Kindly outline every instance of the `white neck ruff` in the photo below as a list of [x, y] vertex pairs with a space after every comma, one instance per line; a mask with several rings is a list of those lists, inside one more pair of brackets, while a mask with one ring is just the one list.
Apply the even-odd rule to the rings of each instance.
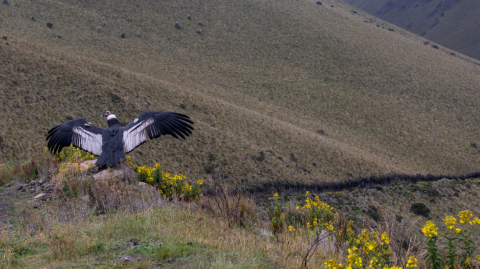
[[108, 120], [115, 118], [117, 117], [113, 114], [112, 114], [108, 116], [107, 119]]

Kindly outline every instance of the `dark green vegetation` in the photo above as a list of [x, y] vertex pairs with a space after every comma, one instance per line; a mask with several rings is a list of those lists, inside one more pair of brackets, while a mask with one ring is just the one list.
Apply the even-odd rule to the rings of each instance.
[[435, 0], [431, 1], [411, 0], [378, 0], [374, 1], [366, 0], [343, 0], [348, 3], [382, 19], [428, 39], [436, 42], [444, 46], [475, 58], [480, 59], [480, 48], [478, 44], [480, 41], [480, 29], [478, 26], [480, 22], [480, 2], [476, 0]]

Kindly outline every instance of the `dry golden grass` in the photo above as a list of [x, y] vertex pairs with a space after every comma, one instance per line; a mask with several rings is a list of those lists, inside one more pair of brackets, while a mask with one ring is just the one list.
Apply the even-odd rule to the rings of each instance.
[[[102, 127], [107, 126], [99, 117], [101, 110], [110, 109], [124, 124], [145, 110], [171, 110], [189, 114], [196, 123], [194, 135], [187, 142], [166, 138], [149, 142], [135, 151], [133, 160], [150, 165], [159, 161], [168, 171], [181, 172], [190, 177], [200, 177], [218, 167], [223, 167], [233, 181], [248, 185], [279, 180], [306, 182], [333, 180], [392, 172], [419, 173], [467, 173], [478, 169], [478, 149], [470, 145], [480, 145], [478, 118], [480, 71], [470, 63], [426, 47], [416, 38], [379, 29], [350, 14], [348, 6], [337, 1], [326, 1], [321, 8], [312, 1], [278, 1], [252, 0], [239, 2], [217, 1], [200, 2], [176, 1], [151, 1], [139, 3], [123, 0], [114, 3], [61, 1], [19, 1], [0, 10], [1, 36], [8, 36], [0, 44], [0, 135], [3, 139], [0, 148], [2, 159], [21, 158], [25, 148], [43, 139], [47, 129], [70, 118], [83, 117]], [[174, 21], [180, 22], [182, 30], [173, 28]], [[46, 22], [53, 22], [53, 30], [45, 26]], [[30, 21], [30, 16], [36, 16], [37, 22]], [[199, 35], [194, 31], [201, 28], [203, 33]], [[118, 37], [126, 32], [125, 40]]]
[[[215, 217], [202, 211], [189, 209], [188, 205], [170, 203], [159, 209], [151, 209], [136, 214], [118, 213], [89, 218], [81, 222], [69, 221], [59, 222], [52, 218], [52, 224], [48, 228], [41, 223], [31, 223], [44, 216], [32, 219], [27, 223], [44, 228], [35, 232], [21, 229], [2, 230], [0, 234], [0, 244], [4, 250], [2, 254], [6, 254], [0, 260], [5, 268], [22, 268], [27, 265], [39, 268], [82, 266], [86, 268], [111, 268], [115, 260], [126, 255], [141, 257], [146, 261], [128, 263], [128, 268], [150, 268], [154, 266], [166, 266], [180, 268], [298, 268], [308, 243], [294, 238], [287, 232], [281, 235], [282, 239], [279, 243], [276, 238], [261, 234], [260, 230], [244, 229], [230, 226], [227, 220], [221, 217]], [[321, 249], [310, 261], [311, 268], [321, 268], [326, 257]], [[133, 248], [129, 244], [130, 239], [135, 239], [139, 244]], [[31, 210], [31, 216], [46, 214], [37, 210]], [[29, 231], [30, 236], [25, 236], [25, 231]], [[117, 268], [124, 268], [120, 264]]]

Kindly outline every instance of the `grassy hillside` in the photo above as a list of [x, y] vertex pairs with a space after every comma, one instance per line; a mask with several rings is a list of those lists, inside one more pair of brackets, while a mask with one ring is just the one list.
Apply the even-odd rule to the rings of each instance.
[[[0, 187], [0, 265], [4, 268], [236, 268], [332, 268], [324, 264], [332, 259], [343, 264], [353, 264], [350, 254], [353, 249], [360, 256], [365, 267], [375, 264], [374, 256], [385, 253], [383, 264], [388, 262], [403, 268], [412, 255], [418, 259], [418, 268], [430, 268], [425, 265], [426, 239], [421, 230], [428, 220], [433, 220], [438, 227], [438, 235], [453, 234], [444, 224], [445, 216], [459, 218], [454, 228], [461, 228], [460, 238], [472, 239], [471, 250], [472, 268], [478, 268], [478, 262], [474, 258], [478, 253], [478, 203], [479, 179], [453, 180], [444, 179], [436, 182], [399, 183], [388, 186], [377, 185], [374, 189], [357, 189], [335, 192], [275, 193], [263, 193], [262, 207], [250, 196], [225, 192], [220, 188], [227, 188], [228, 181], [216, 176], [211, 180], [200, 182], [193, 178], [175, 180], [181, 186], [165, 185], [163, 194], [145, 182], [137, 183], [131, 176], [127, 182], [120, 168], [108, 176], [107, 170], [94, 174], [97, 169], [79, 170], [78, 162], [85, 157], [77, 151], [62, 161], [53, 160], [49, 153], [35, 152], [39, 174], [37, 180], [23, 184], [16, 180]], [[42, 194], [19, 191], [26, 188], [50, 189], [54, 191]], [[214, 196], [196, 196], [206, 188], [217, 189]], [[454, 242], [458, 254], [465, 253], [462, 239]], [[26, 174], [21, 172], [10, 175], [25, 182]], [[165, 184], [176, 177], [162, 174], [161, 181]], [[443, 251], [447, 241], [442, 237], [436, 244]], [[188, 182], [195, 185], [194, 195], [188, 188], [181, 188]], [[46, 184], [39, 178], [50, 178]], [[448, 263], [444, 256], [442, 267]], [[465, 213], [471, 214], [464, 222]], [[133, 169], [125, 165], [126, 172]], [[179, 192], [171, 192], [173, 187]], [[129, 262], [121, 262], [128, 258]]]
[[478, 15], [480, 10], [480, 4], [477, 0], [455, 1], [447, 1], [437, 0], [431, 1], [409, 0], [392, 1], [390, 0], [374, 1], [358, 0], [343, 0], [348, 3], [380, 18], [440, 44], [449, 48], [480, 60], [479, 34], [480, 18]]
[[[133, 160], [145, 164], [160, 162], [167, 170], [200, 177], [221, 166], [234, 181], [247, 183], [283, 180], [307, 182], [333, 180], [393, 172], [418, 173], [465, 173], [479, 170], [479, 99], [480, 70], [471, 64], [424, 45], [417, 40], [364, 23], [360, 17], [352, 14], [348, 6], [338, 1], [325, 1], [321, 7], [313, 1], [170, 1], [117, 1], [113, 4], [91, 1], [12, 1], [10, 5], [2, 5], [0, 11], [0, 36], [5, 36], [0, 45], [0, 114], [1, 158], [3, 162], [27, 156], [28, 148], [42, 142], [48, 129], [71, 118], [83, 117], [100, 127], [106, 127], [106, 122], [98, 116], [105, 109], [112, 111], [124, 124], [145, 110], [172, 110], [190, 115], [195, 122], [196, 132], [187, 142], [164, 138], [149, 142], [135, 151]], [[182, 29], [173, 27], [177, 21]]]

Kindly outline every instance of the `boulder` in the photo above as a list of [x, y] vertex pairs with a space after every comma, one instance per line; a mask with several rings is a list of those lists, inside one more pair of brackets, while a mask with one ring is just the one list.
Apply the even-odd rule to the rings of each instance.
[[85, 171], [89, 169], [90, 168], [95, 166], [96, 160], [91, 160], [83, 162], [79, 165], [79, 170], [81, 171]]
[[98, 180], [104, 178], [122, 178], [125, 180], [132, 182], [137, 182], [138, 180], [138, 175], [131, 166], [125, 164], [121, 164], [101, 171], [92, 176], [96, 180]]

